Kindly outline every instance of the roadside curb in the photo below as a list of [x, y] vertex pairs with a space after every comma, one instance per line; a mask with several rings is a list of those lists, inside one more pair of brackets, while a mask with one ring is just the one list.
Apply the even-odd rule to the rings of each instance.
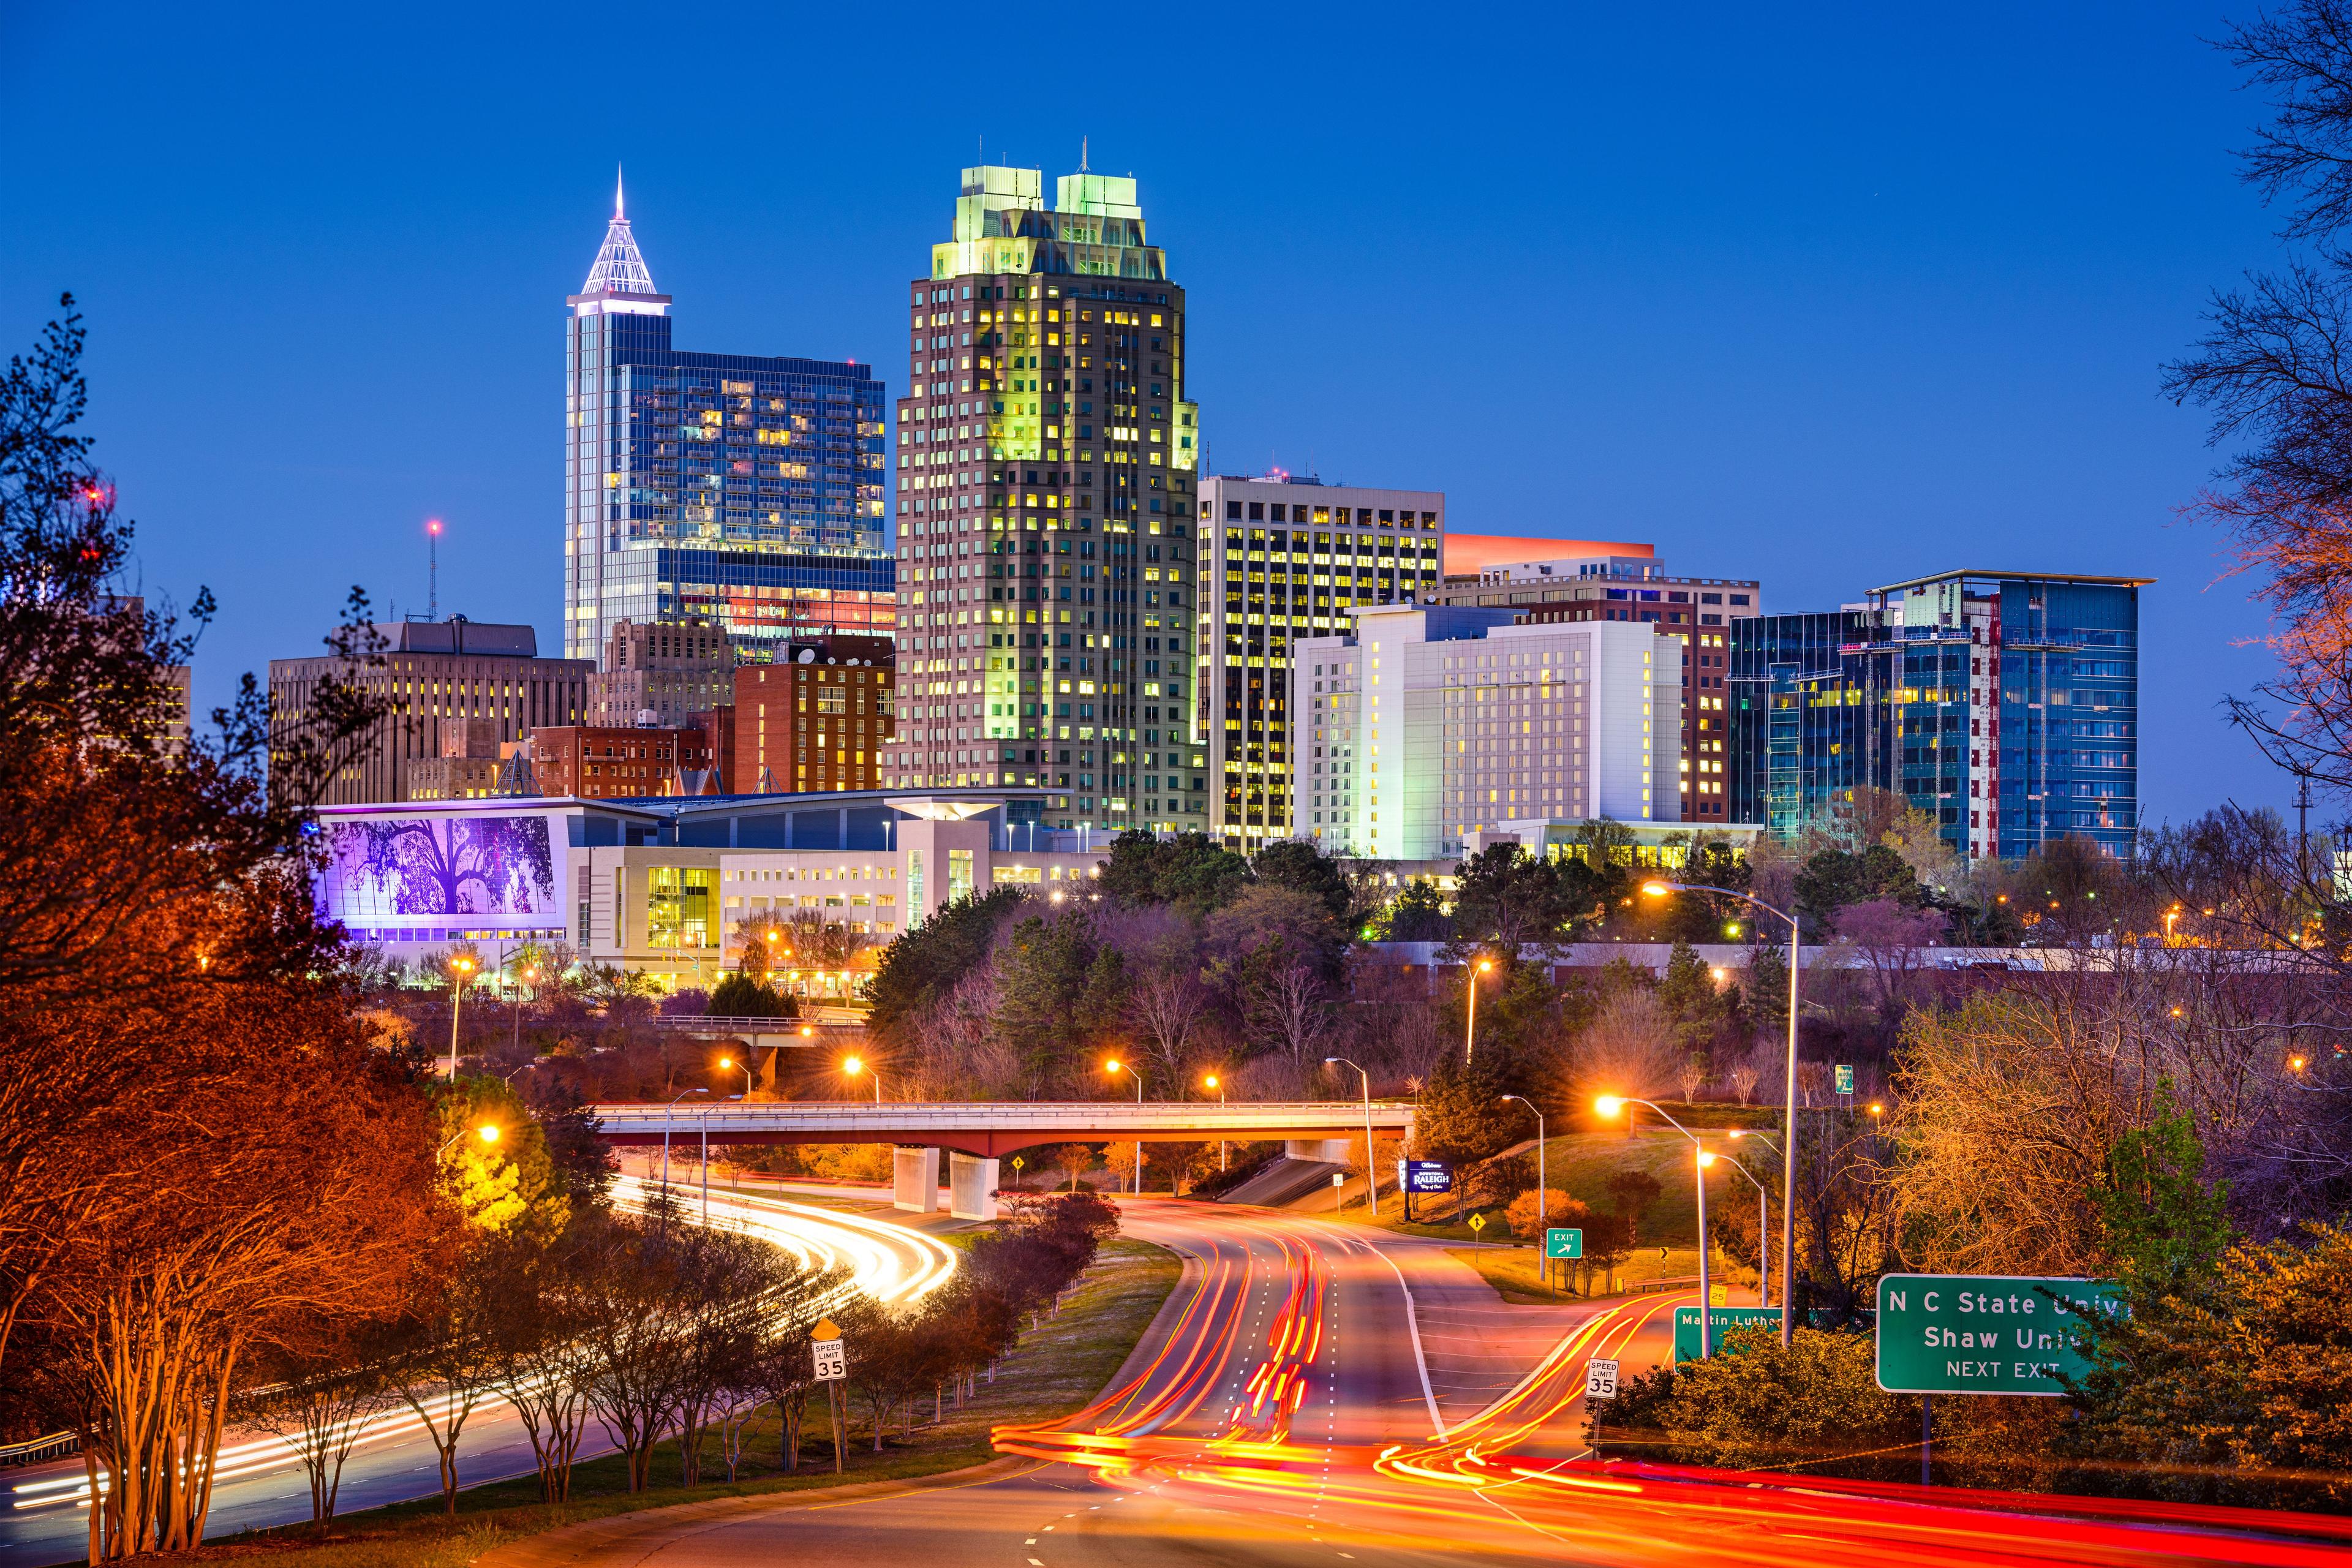
[[573, 1568], [589, 1563], [607, 1565], [640, 1563], [676, 1542], [725, 1527], [744, 1517], [768, 1511], [805, 1510], [885, 1500], [913, 1493], [981, 1485], [1024, 1474], [1046, 1467], [1025, 1458], [1006, 1457], [932, 1476], [815, 1488], [799, 1491], [711, 1499], [562, 1526], [494, 1549], [473, 1560], [481, 1568]]

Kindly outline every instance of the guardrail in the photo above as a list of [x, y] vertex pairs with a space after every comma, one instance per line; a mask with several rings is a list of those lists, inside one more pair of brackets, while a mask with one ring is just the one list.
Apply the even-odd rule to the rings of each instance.
[[1687, 1277], [1662, 1278], [1641, 1281], [1628, 1282], [1625, 1287], [1625, 1293], [1634, 1295], [1696, 1288], [1700, 1279], [1695, 1275]]
[[0, 1446], [0, 1467], [21, 1468], [70, 1456], [80, 1452], [81, 1441], [79, 1435], [72, 1432], [58, 1432], [10, 1445]]

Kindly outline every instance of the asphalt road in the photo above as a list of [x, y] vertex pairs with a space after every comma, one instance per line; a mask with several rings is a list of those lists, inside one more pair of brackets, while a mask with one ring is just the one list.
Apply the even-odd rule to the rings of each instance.
[[1586, 1361], [1612, 1354], [1629, 1373], [1664, 1352], [1675, 1297], [1649, 1298], [1580, 1313], [1504, 1394], [1475, 1411], [1440, 1415], [1421, 1321], [1407, 1306], [1405, 1281], [1444, 1272], [1415, 1245], [1290, 1215], [1141, 1202], [1127, 1205], [1125, 1230], [1183, 1254], [1184, 1278], [1109, 1391], [1087, 1411], [1037, 1429], [999, 1429], [999, 1450], [1034, 1463], [1000, 1461], [982, 1476], [707, 1505], [544, 1535], [485, 1555], [482, 1568], [741, 1568], [782, 1561], [814, 1568], [901, 1562], [1002, 1563], [1020, 1568], [1195, 1568], [1198, 1564], [1487, 1563], [1517, 1558], [1612, 1565], [1763, 1563], [1805, 1568], [1894, 1563], [2310, 1563], [2344, 1560], [2352, 1527], [2317, 1521], [2296, 1541], [2253, 1531], [2299, 1528], [2275, 1515], [2233, 1521], [2210, 1511], [1813, 1481], [1798, 1478], [1576, 1463]]

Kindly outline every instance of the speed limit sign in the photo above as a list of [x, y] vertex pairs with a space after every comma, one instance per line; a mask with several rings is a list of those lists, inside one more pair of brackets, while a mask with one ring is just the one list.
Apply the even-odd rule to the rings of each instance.
[[1586, 1392], [1586, 1399], [1613, 1399], [1617, 1393], [1619, 1364], [1618, 1360], [1596, 1358], [1589, 1362]]

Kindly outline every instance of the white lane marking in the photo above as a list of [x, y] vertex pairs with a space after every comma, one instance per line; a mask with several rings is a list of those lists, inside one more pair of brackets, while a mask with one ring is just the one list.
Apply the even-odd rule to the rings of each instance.
[[1390, 1267], [1396, 1279], [1405, 1300], [1408, 1329], [1424, 1395], [1425, 1405], [1436, 1436], [1441, 1441], [1446, 1437], [1446, 1429], [1435, 1402], [1416, 1321], [1412, 1294], [1400, 1268], [1386, 1253], [1367, 1242], [1359, 1242], [1365, 1249], [1371, 1252]]

